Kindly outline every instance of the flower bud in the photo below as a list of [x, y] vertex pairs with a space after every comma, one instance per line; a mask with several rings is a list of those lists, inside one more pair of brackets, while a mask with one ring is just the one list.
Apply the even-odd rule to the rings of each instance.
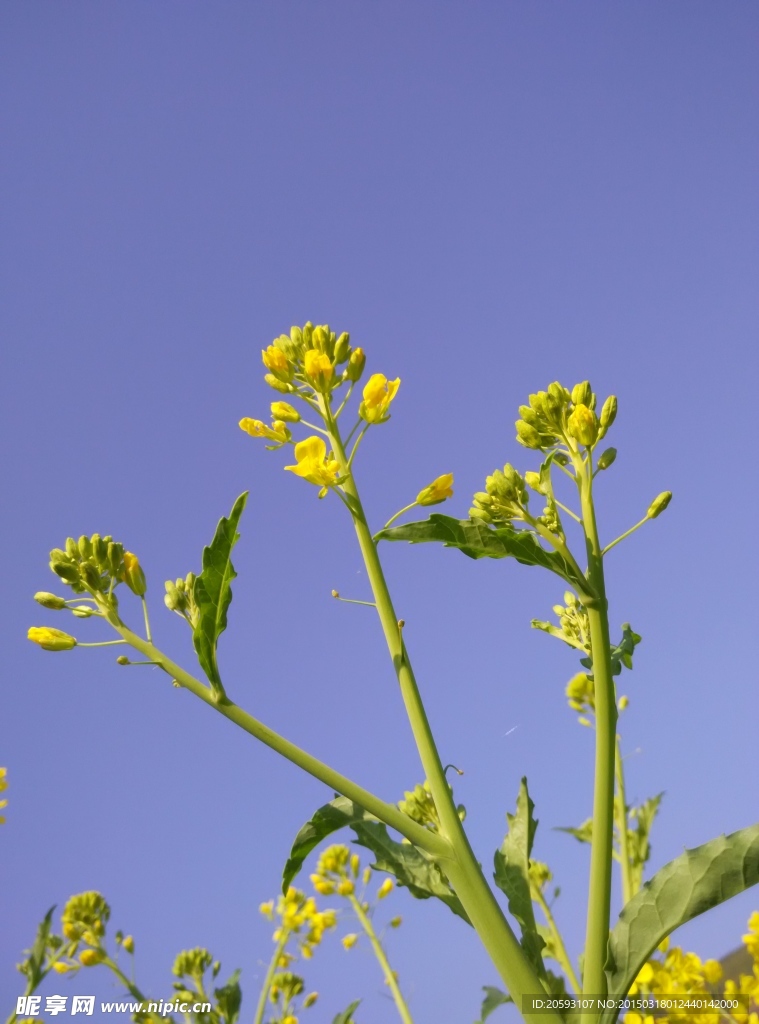
[[124, 580], [132, 592], [139, 597], [143, 597], [146, 591], [146, 578], [143, 570], [136, 555], [130, 552], [124, 552], [123, 558], [124, 566]]
[[340, 895], [345, 896], [353, 894], [355, 887], [352, 879], [345, 878], [340, 881], [337, 886], [337, 893]]
[[165, 582], [165, 587], [166, 593], [164, 598], [164, 602], [167, 608], [172, 611], [178, 609], [181, 603], [182, 598], [175, 584], [170, 580]]
[[[315, 390], [325, 393], [330, 390], [330, 382], [333, 376], [334, 370], [330, 357], [326, 352], [316, 349], [308, 349], [304, 358], [304, 366], [305, 372]], [[322, 331], [322, 328], [317, 328], [317, 331]]]
[[539, 472], [527, 471], [524, 476], [525, 484], [533, 490], [539, 493], [543, 493], [541, 489], [541, 480]]
[[301, 418], [300, 414], [291, 404], [281, 401], [271, 403], [271, 411], [273, 419], [288, 422], [299, 422]]
[[315, 1004], [318, 998], [318, 992], [312, 992], [307, 995], [303, 1001], [303, 1007], [308, 1008]]
[[335, 342], [334, 359], [336, 364], [342, 364], [350, 357], [350, 337], [348, 332], [342, 332]]
[[117, 574], [120, 570], [122, 565], [124, 553], [123, 545], [117, 542], [111, 542], [108, 544], [107, 555], [108, 566], [113, 574]]
[[70, 559], [74, 559], [78, 558], [79, 554], [78, 544], [72, 537], [67, 538], [65, 547], [66, 553]]
[[629, 696], [624, 695], [619, 698], [617, 705], [619, 711], [623, 711], [628, 707], [629, 703]]
[[600, 424], [597, 416], [589, 407], [583, 404], [577, 404], [568, 420], [568, 433], [582, 445], [588, 447], [592, 446], [598, 438]]
[[453, 474], [449, 473], [438, 477], [418, 494], [416, 499], [416, 503], [421, 506], [429, 506], [441, 503], [453, 495]]
[[365, 354], [361, 348], [357, 346], [351, 353], [348, 361], [348, 365], [346, 371], [347, 379], [354, 383], [359, 381], [364, 371], [366, 360]]
[[394, 886], [393, 880], [390, 878], [386, 878], [383, 882], [378, 890], [377, 895], [378, 899], [384, 899], [392, 890]]
[[264, 378], [265, 381], [269, 386], [278, 391], [286, 394], [292, 391], [291, 385], [279, 380], [272, 374], [266, 374]]
[[397, 916], [392, 918], [389, 923], [391, 928], [397, 928], [401, 926], [402, 922], [402, 916]]
[[600, 418], [600, 424], [601, 430], [599, 436], [604, 436], [616, 418], [617, 410], [617, 397], [612, 395], [607, 398], [602, 408]]
[[45, 650], [52, 651], [64, 651], [72, 649], [77, 645], [77, 640], [72, 636], [60, 630], [48, 627], [30, 627], [27, 635], [29, 640], [37, 644]]
[[537, 429], [533, 426], [522, 419], [516, 421], [515, 425], [517, 434], [517, 441], [524, 446], [531, 449], [541, 449], [541, 438]]
[[48, 592], [37, 592], [34, 596], [34, 600], [46, 608], [52, 610], [60, 610], [66, 607], [65, 599]]
[[598, 458], [597, 465], [598, 470], [605, 470], [611, 466], [615, 460], [617, 455], [617, 450], [612, 447], [605, 450]]
[[91, 539], [92, 547], [92, 556], [95, 561], [102, 565], [105, 561], [107, 557], [107, 543], [105, 539], [101, 538], [99, 534], [94, 534]]
[[574, 405], [582, 404], [590, 407], [592, 396], [592, 389], [589, 381], [585, 381], [574, 386], [571, 395], [571, 400]]
[[50, 561], [50, 569], [63, 580], [67, 583], [73, 584], [79, 582], [79, 572], [77, 567], [68, 562], [56, 561]]
[[95, 610], [91, 607], [87, 605], [78, 605], [71, 608], [71, 611], [74, 616], [78, 618], [87, 618], [91, 617], [95, 614]]
[[350, 950], [357, 943], [359, 936], [354, 933], [345, 935], [342, 939], [342, 944], [346, 950]]
[[88, 967], [95, 966], [102, 961], [104, 955], [102, 951], [97, 949], [87, 949], [80, 952], [79, 959], [83, 966]]
[[135, 945], [133, 937], [131, 935], [127, 935], [122, 941], [121, 946], [127, 953], [132, 954], [134, 951]]
[[80, 567], [79, 574], [81, 579], [90, 589], [98, 591], [102, 589], [102, 580], [100, 572], [93, 563], [88, 561], [83, 563]]
[[276, 379], [283, 382], [289, 382], [293, 374], [293, 370], [284, 351], [276, 345], [272, 344], [262, 351], [262, 360], [265, 366]]
[[648, 510], [647, 515], [647, 519], [654, 519], [657, 517], [666, 509], [670, 502], [672, 497], [672, 492], [666, 491], [659, 494], [654, 500]]
[[121, 666], [125, 666], [130, 664], [130, 661], [128, 657], [124, 655], [122, 655], [116, 658], [116, 663]]

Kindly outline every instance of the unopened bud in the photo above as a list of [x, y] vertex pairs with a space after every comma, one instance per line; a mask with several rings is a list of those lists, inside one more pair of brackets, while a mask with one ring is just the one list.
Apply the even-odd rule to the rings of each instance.
[[79, 575], [82, 581], [92, 590], [100, 590], [102, 587], [102, 581], [100, 572], [93, 563], [88, 561], [81, 564]]
[[71, 611], [76, 618], [88, 618], [95, 614], [94, 609], [87, 605], [78, 605], [71, 608]]
[[533, 426], [522, 419], [516, 421], [515, 425], [517, 434], [517, 441], [527, 448], [534, 449], [541, 449], [541, 438], [537, 429]]
[[336, 340], [334, 354], [334, 359], [336, 364], [341, 364], [349, 358], [350, 354], [350, 337], [347, 332], [343, 332]]
[[77, 567], [68, 562], [54, 561], [50, 561], [50, 567], [53, 572], [66, 582], [71, 584], [79, 582], [79, 572]]
[[525, 482], [530, 489], [542, 494], [540, 473], [532, 471], [527, 471], [524, 476]]
[[79, 959], [83, 966], [90, 967], [97, 965], [103, 959], [103, 955], [102, 951], [95, 949], [87, 949], [80, 952]]
[[124, 568], [124, 580], [135, 595], [139, 597], [143, 597], [146, 591], [146, 578], [143, 570], [136, 555], [130, 552], [124, 552], [123, 558]]
[[340, 595], [338, 591], [334, 589], [331, 592], [331, 596], [336, 599], [339, 599]]
[[361, 348], [357, 347], [352, 352], [349, 358], [346, 373], [347, 379], [355, 383], [360, 380], [364, 370], [366, 361], [366, 356]]
[[672, 492], [666, 491], [658, 495], [654, 500], [648, 509], [647, 516], [648, 519], [654, 519], [657, 517], [666, 509], [670, 502], [672, 497]]
[[90, 538], [83, 534], [78, 541], [78, 548], [81, 558], [86, 559], [90, 558], [92, 554], [92, 544]]
[[45, 608], [52, 610], [60, 610], [66, 607], [65, 599], [48, 592], [37, 592], [34, 596], [34, 600]]
[[123, 545], [117, 542], [109, 542], [107, 550], [107, 558], [110, 571], [115, 574], [119, 572], [123, 560], [124, 552]]
[[585, 381], [574, 386], [571, 395], [571, 400], [574, 405], [582, 404], [590, 407], [592, 395], [592, 389], [589, 381]]
[[68, 556], [73, 559], [78, 558], [79, 554], [79, 550], [77, 542], [73, 538], [69, 537], [66, 541], [65, 549]]
[[600, 425], [597, 415], [587, 406], [583, 404], [577, 404], [568, 420], [568, 430], [571, 436], [582, 445], [588, 447], [592, 446], [598, 438]]
[[393, 880], [390, 878], [386, 878], [383, 882], [378, 890], [377, 895], [378, 899], [384, 899], [392, 890], [394, 886]]
[[278, 401], [271, 403], [271, 411], [273, 419], [286, 422], [299, 422], [301, 418], [300, 413], [290, 404], [286, 402]]
[[122, 946], [128, 954], [133, 954], [135, 945], [133, 937], [131, 935], [127, 935], [122, 942]]
[[305, 997], [303, 1001], [303, 1007], [308, 1008], [315, 1004], [318, 998], [318, 992], [312, 992]]
[[101, 538], [99, 534], [94, 534], [91, 539], [92, 545], [92, 556], [96, 561], [102, 565], [105, 561], [107, 557], [107, 543], [104, 538]]
[[274, 389], [285, 394], [289, 393], [293, 390], [291, 385], [277, 379], [273, 374], [267, 373], [264, 377], [265, 382]]
[[70, 650], [77, 645], [77, 640], [72, 636], [60, 630], [48, 627], [30, 627], [27, 635], [29, 640], [37, 644], [45, 650], [56, 652]]
[[116, 663], [121, 666], [125, 666], [130, 664], [130, 661], [128, 657], [124, 655], [122, 655], [116, 658]]
[[617, 706], [619, 711], [623, 711], [628, 707], [629, 703], [629, 696], [624, 695], [619, 698]]
[[392, 918], [389, 923], [391, 928], [397, 928], [401, 926], [402, 922], [402, 916], [397, 916]]
[[616, 418], [617, 410], [617, 397], [612, 395], [607, 398], [602, 408], [600, 418], [600, 428], [601, 426], [600, 436], [604, 436]]
[[617, 455], [617, 451], [614, 447], [606, 449], [599, 457], [597, 464], [598, 470], [605, 470], [611, 466], [615, 460]]

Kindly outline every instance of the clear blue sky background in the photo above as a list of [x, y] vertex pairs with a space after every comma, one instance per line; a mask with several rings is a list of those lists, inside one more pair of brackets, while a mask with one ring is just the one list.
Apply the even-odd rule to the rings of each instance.
[[[439, 472], [454, 471], [457, 495], [447, 510], [464, 515], [486, 474], [507, 460], [532, 469], [533, 458], [513, 441], [516, 406], [550, 381], [590, 378], [598, 392], [618, 394], [617, 463], [600, 487], [602, 533], [608, 540], [639, 518], [658, 491], [673, 489], [671, 509], [610, 557], [611, 616], [644, 634], [623, 727], [631, 799], [667, 791], [654, 839], [653, 869], [683, 849], [756, 821], [756, 543], [757, 112], [759, 9], [753, 2], [584, 3], [6, 2], [0, 11], [2, 107], [3, 565], [2, 756], [10, 777], [8, 822], [1, 833], [3, 868], [0, 986], [4, 1008], [21, 989], [13, 967], [45, 909], [88, 887], [107, 894], [116, 926], [137, 935], [139, 982], [163, 995], [175, 952], [202, 943], [243, 976], [247, 1020], [272, 941], [256, 907], [273, 894], [296, 829], [330, 793], [148, 669], [120, 669], [107, 649], [50, 656], [25, 641], [29, 624], [65, 625], [30, 600], [36, 590], [54, 588], [46, 553], [70, 534], [110, 532], [140, 555], [148, 575], [156, 638], [191, 666], [189, 635], [162, 607], [163, 580], [198, 568], [202, 546], [241, 490], [252, 491], [235, 562], [240, 575], [220, 656], [230, 694], [253, 713], [391, 800], [421, 776], [378, 627], [369, 610], [332, 602], [329, 590], [366, 598], [367, 586], [345, 510], [281, 469], [288, 460], [240, 433], [237, 419], [265, 414], [273, 396], [263, 383], [260, 349], [293, 323], [328, 321], [369, 352], [369, 370], [403, 379], [391, 423], [368, 436], [356, 473], [377, 526]], [[565, 706], [562, 688], [578, 666], [568, 649], [528, 628], [562, 595], [557, 579], [510, 563], [474, 563], [451, 551], [397, 545], [385, 550], [386, 567], [443, 757], [466, 769], [456, 785], [479, 857], [488, 864], [525, 773], [541, 820], [535, 855], [550, 862], [563, 891], [556, 911], [575, 955], [582, 943], [588, 850], [552, 829], [590, 815], [592, 738]], [[471, 1022], [483, 985], [497, 979], [473, 935], [443, 907], [414, 903], [401, 892], [386, 906], [406, 919], [389, 944], [418, 1022]], [[395, 1014], [367, 950], [346, 954], [333, 939], [307, 969], [308, 984], [323, 993], [314, 1024], [363, 995], [361, 1024], [385, 1024]], [[759, 894], [748, 894], [686, 928], [679, 937], [703, 956], [734, 948]], [[71, 986], [57, 979], [45, 991], [113, 991], [93, 974]], [[105, 636], [95, 623], [76, 623], [80, 639]]]

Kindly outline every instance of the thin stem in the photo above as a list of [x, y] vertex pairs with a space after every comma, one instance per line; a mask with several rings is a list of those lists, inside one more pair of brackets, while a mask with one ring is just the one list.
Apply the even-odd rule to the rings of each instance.
[[562, 937], [549, 906], [542, 891], [537, 889], [535, 897], [544, 914], [545, 918], [553, 937], [556, 949], [558, 961], [566, 975], [574, 992], [580, 994], [581, 987], [569, 957]]
[[147, 603], [144, 594], [141, 598], [142, 603], [146, 636], [148, 642], [152, 642], [152, 638], [149, 619]]
[[100, 642], [77, 642], [77, 647], [97, 647], [108, 646], [126, 643], [128, 642], [124, 639], [120, 640], [116, 640]]
[[625, 790], [624, 769], [622, 760], [619, 737], [617, 735], [615, 749], [615, 771], [617, 790], [615, 804], [617, 829], [619, 838], [623, 907], [630, 901], [634, 894], [633, 890], [632, 867], [630, 860], [628, 820]]
[[413, 1020], [398, 984], [395, 974], [390, 965], [383, 947], [373, 928], [370, 919], [354, 894], [351, 893], [348, 898], [357, 917], [372, 946], [375, 955], [382, 969], [387, 984], [390, 989], [401, 1019], [406, 1024], [413, 1024]]
[[403, 514], [413, 508], [417, 506], [418, 502], [414, 501], [397, 512], [388, 520], [382, 530], [386, 529]]
[[140, 1001], [142, 1006], [145, 1007], [148, 1001], [145, 996], [136, 985], [136, 984], [125, 975], [114, 961], [108, 956], [101, 962], [112, 970], [133, 998]]
[[346, 395], [334, 414], [334, 419], [337, 420], [345, 407], [352, 394], [354, 387], [355, 382], [351, 381], [348, 389]]
[[341, 596], [337, 595], [338, 596], [333, 595], [335, 599], [344, 603], [350, 603], [376, 608], [376, 604], [374, 602], [370, 602], [357, 599], [347, 599]]
[[367, 423], [365, 427], [361, 431], [357, 437], [347, 463], [347, 470], [350, 471], [354, 459], [360, 444], [367, 432], [371, 424]]
[[419, 825], [393, 805], [384, 801], [300, 748], [266, 726], [227, 698], [217, 700], [211, 689], [183, 669], [152, 644], [145, 641], [114, 616], [109, 621], [128, 643], [158, 665], [182, 687], [186, 689], [235, 724], [331, 788], [347, 797], [434, 857], [443, 858], [452, 856], [450, 844], [442, 837]]
[[604, 548], [601, 554], [604, 555], [610, 551], [614, 547], [629, 536], [643, 525], [650, 519], [646, 516], [628, 530], [618, 537]]
[[554, 496], [553, 499], [556, 505], [568, 514], [577, 522], [581, 524], [583, 520], [575, 512], [565, 505]]
[[[456, 810], [408, 656], [377, 551], [353, 476], [349, 475], [343, 486], [350, 499], [356, 534], [376, 603], [378, 615], [400, 688], [401, 694], [422, 764], [441, 823], [440, 838], [445, 837], [452, 848], [447, 856], [438, 860], [499, 973], [518, 1006], [522, 996], [543, 991], [543, 986], [504, 915], [472, 850]], [[331, 415], [328, 398], [324, 397], [321, 402], [323, 415], [331, 434], [333, 451], [343, 474], [348, 474], [347, 459], [337, 425]], [[548, 1017], [558, 1022], [558, 1014], [550, 1013]]]
[[345, 439], [343, 443], [346, 448], [350, 442], [352, 437], [356, 430], [361, 424], [364, 421], [359, 417], [349, 433]]
[[[611, 665], [609, 630], [602, 553], [598, 537], [592, 490], [592, 460], [583, 461], [577, 461], [588, 564], [587, 576], [595, 596], [584, 601], [588, 615], [595, 694], [596, 737], [592, 843], [583, 984], [583, 993], [600, 996], [606, 994], [606, 979], [604, 971], [608, 944], [612, 875], [617, 711]], [[590, 1020], [596, 1020], [598, 1013], [591, 1010], [586, 1016]]]
[[290, 930], [283, 926], [281, 935], [275, 948], [274, 953], [268, 967], [261, 990], [254, 1019], [253, 1024], [263, 1024], [263, 1018], [266, 1008], [268, 996], [271, 988], [273, 978], [277, 968], [278, 961], [281, 956], [290, 935]]
[[310, 429], [314, 430], [323, 435], [327, 437], [329, 436], [327, 432], [323, 429], [302, 419], [299, 422]]

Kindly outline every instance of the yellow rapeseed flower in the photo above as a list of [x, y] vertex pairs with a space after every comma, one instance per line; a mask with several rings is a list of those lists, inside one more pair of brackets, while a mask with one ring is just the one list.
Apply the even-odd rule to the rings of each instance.
[[347, 896], [353, 894], [355, 888], [353, 880], [349, 878], [342, 878], [337, 885], [337, 893], [342, 896]]
[[369, 379], [363, 390], [363, 401], [359, 408], [359, 414], [367, 423], [374, 424], [384, 422], [388, 417], [388, 409], [397, 392], [400, 385], [400, 378], [390, 381], [383, 374], [374, 374]]
[[452, 473], [448, 473], [438, 477], [433, 481], [419, 493], [416, 499], [416, 503], [421, 506], [425, 506], [438, 504], [453, 496], [453, 491], [452, 486], [454, 477]]
[[342, 944], [346, 950], [350, 950], [357, 943], [359, 936], [354, 933], [345, 935], [342, 939]]
[[312, 436], [296, 444], [294, 452], [298, 464], [294, 466], [286, 466], [285, 469], [320, 487], [319, 497], [323, 497], [327, 492], [329, 488], [335, 486], [339, 477], [339, 464], [334, 458], [328, 457], [325, 441], [317, 436]]
[[283, 351], [274, 345], [269, 345], [266, 350], [262, 350], [262, 360], [267, 369], [280, 379], [289, 374], [289, 365], [287, 357]]
[[325, 353], [314, 349], [310, 349], [306, 351], [304, 358], [304, 367], [306, 374], [311, 380], [315, 388], [320, 391], [325, 391], [329, 390], [329, 383], [333, 375], [333, 366], [329, 356]]
[[285, 423], [279, 420], [273, 421], [271, 428], [267, 426], [262, 421], [246, 417], [239, 421], [240, 428], [251, 436], [269, 439], [274, 441], [279, 444], [285, 444], [289, 439], [290, 435]]
[[77, 645], [77, 640], [72, 636], [60, 630], [48, 627], [30, 627], [28, 631], [28, 639], [42, 647], [44, 650], [53, 651], [62, 651], [69, 650]]

